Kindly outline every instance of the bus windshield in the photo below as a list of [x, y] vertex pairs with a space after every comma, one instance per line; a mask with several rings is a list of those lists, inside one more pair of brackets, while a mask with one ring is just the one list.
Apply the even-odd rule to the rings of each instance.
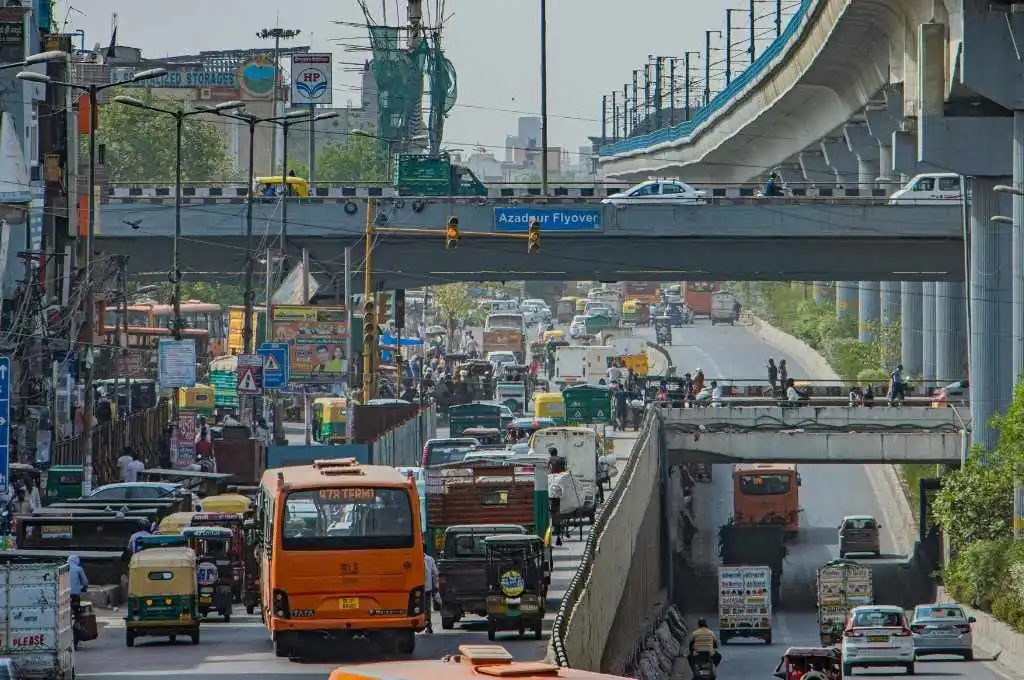
[[283, 550], [334, 550], [388, 548], [411, 548], [414, 544], [415, 525], [408, 490], [399, 488], [336, 487], [293, 491], [288, 494], [284, 509], [282, 544]]
[[790, 476], [781, 474], [749, 474], [740, 476], [740, 492], [747, 495], [779, 495], [789, 493], [791, 486], [791, 480]]

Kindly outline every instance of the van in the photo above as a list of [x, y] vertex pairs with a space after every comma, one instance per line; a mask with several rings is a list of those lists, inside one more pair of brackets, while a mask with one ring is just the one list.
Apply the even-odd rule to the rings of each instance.
[[710, 314], [710, 318], [712, 325], [719, 323], [727, 323], [732, 326], [736, 320], [735, 309], [736, 298], [731, 294], [724, 292], [717, 292], [712, 294]]
[[953, 173], [926, 173], [916, 175], [902, 188], [892, 194], [889, 200], [889, 205], [947, 205], [961, 201], [963, 188], [961, 175]]

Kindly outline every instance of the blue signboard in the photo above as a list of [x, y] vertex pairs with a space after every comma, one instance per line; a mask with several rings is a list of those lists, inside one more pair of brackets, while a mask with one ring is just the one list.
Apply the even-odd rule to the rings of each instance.
[[10, 450], [10, 397], [11, 365], [10, 356], [0, 356], [0, 489], [6, 492], [9, 476]]
[[263, 343], [258, 349], [258, 353], [263, 359], [262, 385], [264, 389], [278, 390], [286, 388], [289, 382], [289, 343]]
[[538, 220], [542, 232], [585, 232], [602, 231], [602, 212], [600, 208], [562, 208], [546, 206], [518, 206], [516, 207], [495, 207], [495, 220], [494, 227], [496, 232], [526, 233], [531, 220]]
[[170, 389], [186, 387], [193, 387], [196, 383], [196, 345], [194, 339], [184, 340], [160, 340], [158, 351], [158, 380], [162, 389]]

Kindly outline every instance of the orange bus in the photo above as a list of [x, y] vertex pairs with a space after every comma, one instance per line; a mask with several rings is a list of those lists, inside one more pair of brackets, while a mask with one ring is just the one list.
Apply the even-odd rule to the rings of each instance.
[[796, 464], [784, 463], [745, 463], [733, 465], [733, 517], [736, 524], [784, 524], [788, 535], [796, 535], [799, 527], [799, 487], [801, 482]]
[[308, 465], [269, 469], [263, 474], [256, 509], [256, 522], [262, 529], [260, 579], [262, 613], [278, 657], [301, 657], [304, 649], [314, 649], [328, 639], [362, 636], [374, 638], [384, 653], [412, 654], [415, 646], [415, 633], [426, 627], [424, 550], [421, 531], [420, 505], [414, 480], [389, 466], [361, 465], [353, 458], [314, 461]]
[[711, 282], [683, 282], [682, 299], [692, 311], [695, 317], [710, 317], [712, 302], [712, 294], [719, 290], [719, 285]]
[[488, 644], [459, 645], [457, 653], [437, 660], [396, 661], [370, 665], [353, 665], [336, 668], [329, 676], [329, 680], [431, 680], [441, 678], [448, 680], [478, 680], [482, 678], [512, 678], [519, 680], [623, 680], [618, 676], [568, 668], [537, 661], [516, 661], [504, 646]]
[[[117, 375], [138, 378], [157, 378], [159, 340], [172, 338], [172, 332], [166, 328], [130, 326], [125, 330], [104, 323], [103, 332], [105, 346], [125, 348], [125, 355], [117, 357], [118, 367], [116, 371]], [[209, 335], [206, 330], [190, 329], [182, 329], [182, 339], [195, 339], [196, 345], [197, 369], [209, 360]]]
[[[181, 303], [181, 315], [187, 329], [196, 330], [205, 330], [208, 336], [209, 352], [214, 356], [222, 356], [227, 354], [227, 331], [225, 324], [223, 308], [219, 304], [201, 302], [196, 300], [188, 300]], [[149, 301], [130, 305], [127, 309], [127, 326], [167, 329], [171, 327], [173, 318], [173, 306]], [[105, 313], [105, 327], [115, 327], [119, 320], [117, 307], [107, 307]]]

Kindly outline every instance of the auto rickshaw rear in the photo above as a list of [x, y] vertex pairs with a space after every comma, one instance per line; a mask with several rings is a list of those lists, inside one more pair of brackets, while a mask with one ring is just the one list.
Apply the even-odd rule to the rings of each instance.
[[233, 573], [230, 551], [234, 533], [228, 528], [207, 526], [193, 527], [182, 529], [182, 534], [186, 539], [198, 559], [197, 578], [199, 593], [199, 611], [205, 618], [213, 610], [228, 623], [231, 618], [233, 597], [232, 593]]
[[487, 608], [487, 625], [488, 639], [494, 641], [498, 631], [513, 630], [522, 638], [528, 628], [533, 632], [535, 640], [541, 639], [548, 587], [551, 575], [550, 554], [539, 535], [508, 535], [488, 536], [484, 541], [488, 585]]
[[193, 644], [198, 644], [200, 640], [195, 554], [187, 547], [166, 547], [143, 550], [132, 556], [129, 566], [128, 593], [125, 609], [126, 646], [133, 647], [137, 637], [148, 636], [167, 636], [173, 643], [178, 635], [189, 635]]

